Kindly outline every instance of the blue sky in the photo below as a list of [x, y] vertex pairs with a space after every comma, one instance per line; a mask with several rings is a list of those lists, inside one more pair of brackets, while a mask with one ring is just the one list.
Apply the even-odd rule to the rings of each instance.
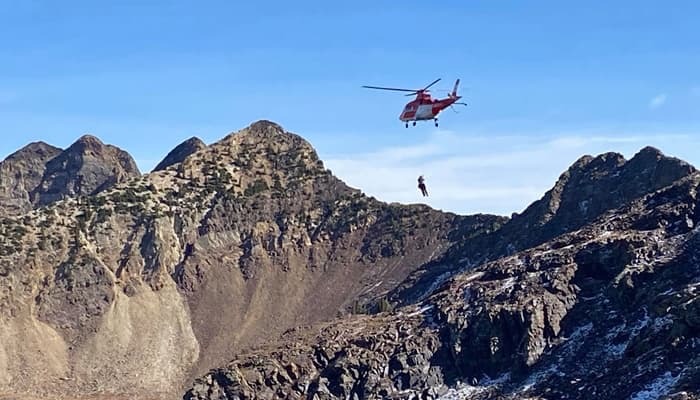
[[[700, 29], [697, 22], [700, 8], [698, 1], [589, 1], [576, 3], [556, 1], [364, 1], [344, 2], [300, 1], [291, 2], [167, 1], [0, 1], [0, 158], [31, 141], [42, 140], [64, 148], [85, 132], [128, 150], [146, 172], [179, 142], [195, 134], [209, 143], [258, 119], [270, 119], [310, 140], [333, 173], [369, 194], [386, 201], [421, 202], [413, 175], [425, 173], [431, 196], [426, 202], [434, 207], [462, 213], [491, 212], [506, 214], [521, 210], [545, 191], [565, 168], [583, 154], [617, 151], [629, 156], [648, 143], [700, 166]], [[442, 96], [459, 76], [469, 108], [442, 113], [440, 130], [427, 123], [406, 130], [397, 118], [407, 98], [395, 93], [365, 90], [360, 85], [418, 87], [443, 77], [433, 94]]]

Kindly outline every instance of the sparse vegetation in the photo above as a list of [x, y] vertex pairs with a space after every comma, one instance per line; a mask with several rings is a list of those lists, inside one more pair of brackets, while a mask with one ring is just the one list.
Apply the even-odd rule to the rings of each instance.
[[377, 311], [378, 313], [389, 312], [393, 311], [394, 307], [392, 303], [385, 297], [383, 297], [378, 301], [377, 306]]
[[103, 207], [98, 209], [96, 215], [95, 219], [95, 223], [99, 224], [105, 222], [113, 213], [112, 209], [110, 208]]
[[353, 303], [351, 310], [351, 314], [366, 314], [368, 313], [366, 305], [361, 303], [357, 300]]
[[257, 179], [250, 185], [245, 189], [244, 194], [246, 196], [252, 196], [256, 194], [260, 193], [269, 189], [268, 185], [265, 181], [261, 179]]
[[273, 189], [280, 192], [284, 191], [284, 188], [282, 187], [279, 174], [275, 174], [274, 176], [273, 174]]

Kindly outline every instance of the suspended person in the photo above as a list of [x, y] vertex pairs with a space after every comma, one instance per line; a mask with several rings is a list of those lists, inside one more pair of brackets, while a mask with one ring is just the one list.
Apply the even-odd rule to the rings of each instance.
[[425, 185], [425, 180], [423, 176], [424, 175], [422, 175], [418, 177], [418, 187], [421, 191], [423, 196], [426, 197], [428, 196], [428, 192]]

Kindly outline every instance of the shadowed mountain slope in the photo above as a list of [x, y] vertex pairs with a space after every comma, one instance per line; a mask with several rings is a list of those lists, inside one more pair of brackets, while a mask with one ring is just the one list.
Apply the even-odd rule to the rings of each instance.
[[172, 165], [182, 162], [185, 158], [194, 153], [205, 148], [206, 144], [196, 137], [192, 137], [177, 146], [167, 154], [165, 158], [155, 167], [153, 171], [163, 170]]

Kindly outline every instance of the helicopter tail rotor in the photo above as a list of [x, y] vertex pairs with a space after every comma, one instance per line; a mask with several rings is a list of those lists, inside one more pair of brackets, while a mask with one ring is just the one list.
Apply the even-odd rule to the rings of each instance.
[[455, 83], [452, 92], [448, 96], [454, 98], [457, 97], [457, 92], [460, 81], [458, 78]]

